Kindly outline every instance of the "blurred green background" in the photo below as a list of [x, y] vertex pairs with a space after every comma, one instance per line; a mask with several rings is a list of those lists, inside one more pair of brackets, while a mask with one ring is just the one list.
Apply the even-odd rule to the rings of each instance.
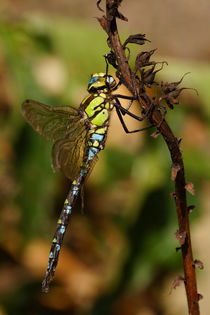
[[[183, 286], [170, 293], [171, 285], [176, 275], [183, 275], [181, 253], [174, 250], [178, 245], [174, 235], [177, 228], [175, 205], [169, 194], [175, 189], [170, 179], [171, 163], [167, 148], [161, 136], [155, 139], [150, 136], [153, 131], [129, 135], [125, 134], [115, 114], [112, 118], [107, 144], [85, 187], [85, 208], [82, 214], [80, 199], [75, 207], [68, 230], [55, 276], [48, 294], [41, 294], [41, 284], [46, 268], [52, 238], [58, 217], [71, 183], [60, 174], [53, 172], [50, 164], [51, 144], [34, 132], [21, 116], [21, 103], [27, 98], [54, 105], [68, 104], [77, 108], [86, 93], [86, 87], [91, 73], [105, 71], [104, 54], [108, 52], [105, 34], [94, 17], [100, 16], [94, 1], [62, 1], [2, 0], [0, 6], [0, 257], [0, 315], [82, 314], [89, 315], [116, 314], [124, 315], [187, 314], [186, 298]], [[140, 50], [149, 50], [158, 47], [158, 52], [151, 58], [156, 61], [168, 60], [169, 66], [158, 74], [159, 81], [178, 81], [184, 72], [191, 72], [184, 80], [181, 86], [198, 88], [199, 98], [193, 91], [184, 91], [179, 106], [167, 113], [167, 120], [177, 137], [181, 137], [187, 181], [192, 181], [195, 186], [195, 196], [188, 195], [188, 204], [196, 204], [196, 209], [190, 214], [194, 257], [203, 261], [205, 266], [204, 271], [198, 271], [198, 290], [205, 298], [200, 302], [202, 315], [209, 312], [210, 242], [209, 230], [210, 222], [210, 166], [209, 162], [210, 152], [209, 142], [210, 120], [209, 92], [210, 88], [210, 42], [206, 35], [210, 19], [209, 4], [207, 0], [198, 6], [197, 1], [187, 0], [172, 7], [170, 1], [124, 1], [120, 11], [130, 20], [126, 23], [119, 22], [123, 39], [131, 33], [146, 33], [152, 43], [132, 50], [133, 57]], [[139, 128], [139, 123], [128, 118], [129, 129]], [[122, 86], [120, 93], [128, 93]]]

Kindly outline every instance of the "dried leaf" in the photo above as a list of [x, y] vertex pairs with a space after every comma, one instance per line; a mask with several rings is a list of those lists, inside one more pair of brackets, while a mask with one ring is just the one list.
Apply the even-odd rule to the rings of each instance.
[[204, 267], [203, 263], [199, 260], [195, 259], [194, 262], [194, 266], [198, 267], [201, 271], [202, 269], [203, 271]]
[[123, 45], [123, 48], [125, 48], [125, 47], [128, 43], [132, 43], [136, 44], [141, 45], [145, 44], [145, 41], [151, 42], [149, 40], [145, 38], [145, 34], [136, 34], [134, 35], [130, 35], [126, 40]]
[[97, 19], [99, 22], [101, 26], [107, 34], [108, 29], [107, 31], [107, 21], [105, 16], [104, 16], [100, 18], [97, 17]]
[[177, 230], [175, 233], [175, 235], [177, 239], [179, 242], [179, 243], [181, 246], [184, 245], [186, 238], [186, 231], [181, 231]]
[[171, 179], [173, 182], [176, 178], [177, 174], [180, 170], [181, 169], [180, 165], [177, 165], [173, 164], [172, 166], [171, 175]]
[[185, 186], [185, 188], [191, 195], [195, 195], [194, 186], [192, 182], [187, 182]]

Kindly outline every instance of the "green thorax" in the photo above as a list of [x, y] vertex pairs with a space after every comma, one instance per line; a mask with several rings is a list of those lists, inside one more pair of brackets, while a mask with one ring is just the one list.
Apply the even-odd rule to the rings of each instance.
[[112, 110], [113, 106], [107, 98], [106, 94], [102, 93], [97, 93], [93, 94], [89, 94], [82, 102], [80, 107], [83, 112], [83, 114], [84, 118], [88, 119], [91, 123], [92, 124], [96, 126], [101, 127], [108, 123], [110, 115], [110, 111]]

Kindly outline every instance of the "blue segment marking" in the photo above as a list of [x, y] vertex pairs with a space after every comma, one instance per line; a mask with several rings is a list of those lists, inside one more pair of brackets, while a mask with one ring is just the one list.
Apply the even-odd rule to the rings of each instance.
[[83, 177], [87, 174], [88, 170], [86, 169], [82, 169], [80, 172], [81, 176], [83, 176]]
[[66, 213], [69, 214], [71, 213], [71, 206], [67, 206], [66, 209]]
[[98, 80], [98, 76], [91, 78], [91, 80], [89, 82], [89, 87], [91, 85]]
[[50, 252], [49, 257], [49, 258], [53, 258], [53, 252]]
[[72, 189], [73, 193], [73, 195], [77, 195], [78, 194], [79, 188], [76, 186], [75, 185]]
[[71, 206], [67, 206], [66, 209], [66, 213], [69, 214], [71, 213], [71, 209], [72, 207]]
[[65, 231], [65, 226], [63, 224], [60, 229], [60, 232], [63, 234]]
[[95, 133], [92, 135], [92, 139], [95, 140], [102, 141], [104, 137], [104, 135]]
[[96, 154], [98, 153], [99, 149], [94, 147], [90, 147], [89, 151], [88, 152], [88, 156], [89, 160], [93, 159]]
[[60, 249], [60, 245], [58, 243], [56, 246], [56, 250], [59, 251]]

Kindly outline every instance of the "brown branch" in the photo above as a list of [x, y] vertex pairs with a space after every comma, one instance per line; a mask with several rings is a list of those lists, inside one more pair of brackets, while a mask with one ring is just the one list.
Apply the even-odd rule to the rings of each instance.
[[[185, 285], [188, 303], [189, 314], [198, 315], [199, 311], [198, 297], [195, 272], [192, 251], [189, 224], [188, 210], [186, 198], [184, 167], [183, 161], [178, 139], [174, 135], [166, 122], [157, 106], [153, 110], [148, 119], [153, 125], [155, 125], [163, 137], [169, 149], [174, 170], [173, 174], [173, 178], [175, 182], [175, 194], [174, 194], [178, 219], [179, 228], [178, 232], [181, 246], [185, 280]], [[101, 25], [108, 35], [108, 44], [113, 54], [116, 61], [117, 75], [125, 86], [126, 86], [133, 95], [137, 95], [138, 100], [144, 112], [148, 110], [152, 102], [141, 82], [137, 80], [135, 74], [131, 69], [128, 62], [128, 59], [125, 54], [125, 47], [121, 44], [117, 28], [116, 17], [123, 20], [127, 20], [118, 10], [119, 5], [123, 0], [106, 0], [106, 15], [99, 19]], [[171, 104], [171, 99], [175, 104], [179, 103], [176, 99], [181, 90], [176, 90], [170, 89], [172, 86], [175, 87], [182, 81], [164, 85], [166, 90], [173, 90], [173, 95], [172, 93], [166, 94], [162, 97], [164, 98], [168, 97], [168, 104], [170, 108], [174, 108]], [[149, 52], [152, 55], [154, 51]], [[153, 62], [152, 65], [157, 64]]]

